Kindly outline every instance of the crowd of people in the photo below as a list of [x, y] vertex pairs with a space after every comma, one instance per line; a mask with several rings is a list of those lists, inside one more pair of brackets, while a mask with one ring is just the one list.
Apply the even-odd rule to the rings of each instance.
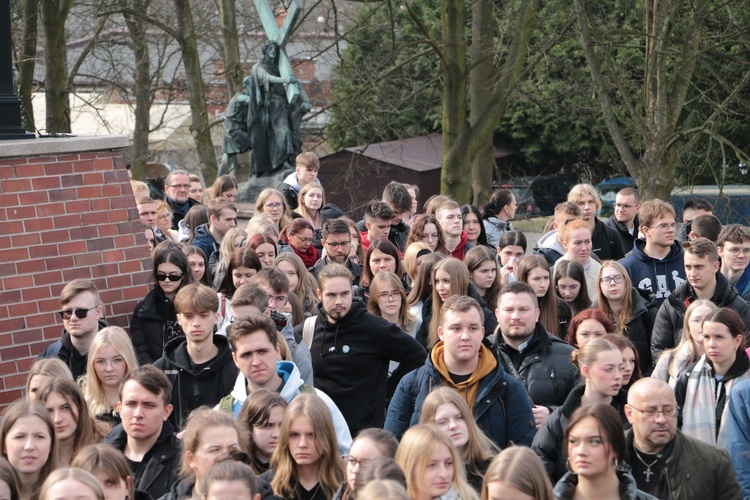
[[604, 222], [596, 216], [602, 202], [593, 186], [579, 183], [559, 205], [538, 243], [512, 227], [517, 203], [511, 190], [497, 189], [484, 207], [462, 206], [445, 196], [432, 196], [419, 208], [419, 187], [391, 182], [357, 222], [326, 201], [316, 156], [304, 152], [279, 189], [265, 189], [255, 202], [255, 214], [243, 229], [237, 226], [237, 181], [223, 175], [208, 189], [186, 171], [172, 171], [165, 181], [166, 200], [155, 200], [134, 180], [134, 193], [153, 261], [153, 288], [134, 308], [129, 331], [107, 324], [99, 291], [90, 280], [75, 279], [60, 294], [63, 335], [42, 353], [29, 372], [24, 398], [8, 406], [1, 421], [0, 493], [9, 500], [108, 499], [407, 499], [411, 500], [536, 499], [737, 499], [750, 497], [750, 367], [746, 330], [750, 322], [750, 229], [737, 224], [722, 225], [702, 199], [686, 203], [680, 232], [674, 207], [658, 199], [644, 201], [632, 187], [617, 193], [614, 216]]

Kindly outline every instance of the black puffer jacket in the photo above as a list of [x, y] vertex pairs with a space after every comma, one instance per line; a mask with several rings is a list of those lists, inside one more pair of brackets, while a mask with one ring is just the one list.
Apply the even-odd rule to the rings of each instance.
[[639, 365], [644, 376], [649, 376], [653, 368], [651, 356], [651, 334], [658, 309], [653, 301], [646, 300], [636, 288], [632, 288], [631, 293], [633, 304], [633, 314], [626, 324], [626, 335], [635, 346], [639, 356]]
[[[52, 358], [56, 357], [65, 363], [71, 371], [75, 381], [76, 380], [87, 373], [87, 363], [88, 355], [82, 355], [74, 348], [69, 334], [64, 328], [60, 340], [56, 341], [39, 354], [38, 358]], [[99, 320], [98, 325], [100, 330], [108, 326], [103, 320]]]
[[[155, 443], [143, 458], [144, 465], [140, 471], [140, 475], [134, 477], [135, 489], [147, 492], [154, 498], [159, 498], [169, 492], [178, 475], [181, 454], [181, 441], [177, 439], [172, 425], [168, 422], [164, 422], [160, 434]], [[121, 424], [111, 430], [104, 441], [120, 451], [124, 452], [127, 441], [127, 436]]]
[[609, 260], [617, 260], [622, 259], [625, 255], [624, 247], [619, 232], [595, 217], [595, 225], [592, 237], [592, 251], [600, 261]]
[[[662, 351], [672, 348], [678, 344], [681, 339], [685, 313], [688, 305], [698, 298], [689, 282], [685, 280], [661, 305], [655, 318], [651, 341], [651, 350], [652, 360], [657, 360]], [[750, 305], [739, 296], [723, 274], [716, 272], [716, 289], [710, 300], [719, 307], [728, 307], [736, 311], [742, 319], [744, 325], [750, 325]]]
[[[545, 423], [537, 432], [532, 445], [533, 450], [541, 457], [551, 481], [555, 483], [567, 472], [566, 463], [567, 455], [564, 451], [565, 447], [563, 441], [565, 429], [568, 421], [576, 409], [581, 406], [581, 400], [586, 387], [582, 384], [573, 389], [565, 400], [565, 402], [551, 414]], [[631, 426], [624, 414], [624, 407], [627, 402], [627, 393], [621, 388], [619, 392], [613, 399], [610, 404], [620, 415], [624, 428], [628, 430]]]
[[173, 303], [164, 294], [158, 285], [149, 292], [145, 298], [136, 305], [130, 327], [131, 338], [140, 365], [152, 364], [162, 356], [164, 347], [169, 340], [182, 335], [182, 331], [177, 321]]
[[[580, 383], [580, 372], [573, 364], [571, 360], [571, 353], [574, 348], [546, 331], [538, 321], [526, 348], [520, 353], [504, 342], [503, 338], [499, 331], [493, 338], [503, 354], [502, 358], [507, 372], [513, 374], [517, 373], [520, 380], [525, 386], [533, 401], [537, 405], [550, 407], [551, 410], [563, 404], [568, 393]], [[507, 366], [508, 362], [513, 364], [512, 368]]]

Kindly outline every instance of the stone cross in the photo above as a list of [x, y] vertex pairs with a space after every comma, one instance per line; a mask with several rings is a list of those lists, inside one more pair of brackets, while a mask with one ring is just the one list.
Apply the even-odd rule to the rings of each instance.
[[[290, 76], [294, 76], [294, 72], [286, 52], [285, 48], [293, 26], [301, 12], [301, 0], [292, 0], [288, 9], [287, 14], [281, 27], [277, 26], [273, 10], [270, 5], [268, 0], [254, 0], [254, 4], [258, 12], [267, 37], [269, 41], [275, 41], [280, 46], [279, 63], [279, 69], [281, 78], [286, 78]], [[286, 84], [286, 89], [287, 99], [289, 103], [295, 102], [300, 92], [299, 88], [297, 84]]]

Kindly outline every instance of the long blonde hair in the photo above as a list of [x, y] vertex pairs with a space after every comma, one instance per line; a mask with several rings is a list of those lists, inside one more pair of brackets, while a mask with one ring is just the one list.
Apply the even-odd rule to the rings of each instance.
[[401, 298], [401, 305], [399, 311], [398, 318], [399, 322], [398, 326], [405, 331], [409, 331], [414, 324], [415, 319], [414, 315], [410, 312], [404, 287], [400, 279], [393, 273], [385, 271], [381, 271], [374, 277], [370, 287], [370, 298], [368, 301], [367, 308], [370, 313], [378, 316], [382, 315], [378, 302], [378, 297], [383, 287], [389, 285], [395, 289], [394, 292], [398, 294]]
[[345, 479], [345, 473], [342, 459], [339, 454], [335, 430], [330, 413], [327, 407], [319, 397], [313, 394], [301, 394], [296, 396], [286, 410], [280, 431], [279, 440], [269, 465], [276, 471], [271, 485], [275, 494], [284, 498], [296, 498], [296, 492], [299, 482], [296, 476], [296, 465], [289, 449], [289, 441], [290, 427], [295, 419], [302, 416], [306, 417], [311, 421], [314, 431], [314, 440], [315, 446], [320, 455], [319, 462], [319, 486], [324, 495], [328, 498], [332, 498], [339, 487]]
[[456, 390], [446, 386], [441, 386], [433, 390], [424, 400], [420, 420], [420, 424], [435, 423], [435, 416], [440, 406], [447, 404], [453, 404], [460, 412], [468, 430], [468, 442], [458, 450], [467, 466], [474, 475], [483, 476], [481, 470], [484, 462], [494, 457], [498, 451], [497, 445], [479, 428], [474, 419], [473, 414], [466, 401]]
[[436, 275], [438, 271], [445, 271], [450, 277], [450, 287], [451, 291], [450, 296], [457, 295], [468, 295], [468, 290], [470, 282], [470, 277], [469, 272], [463, 262], [458, 259], [452, 257], [448, 257], [434, 265], [431, 272], [432, 294], [432, 315], [429, 326], [428, 347], [430, 348], [436, 344], [439, 339], [438, 332], [438, 328], [440, 321], [440, 312], [443, 302], [435, 284]]
[[283, 211], [282, 216], [278, 224], [278, 229], [280, 230], [288, 224], [291, 220], [290, 209], [283, 194], [278, 190], [271, 188], [266, 188], [261, 192], [256, 200], [255, 208], [256, 214], [265, 213], [265, 204], [271, 196], [275, 196], [279, 197], [283, 206]]
[[660, 356], [673, 356], [668, 367], [668, 373], [670, 377], [675, 378], [679, 376], [678, 356], [676, 354], [680, 352], [684, 344], [688, 344], [688, 348], [691, 354], [688, 365], [698, 359], [697, 353], [694, 342], [690, 333], [689, 321], [695, 309], [700, 306], [704, 306], [709, 308], [713, 312], [717, 311], [719, 307], [709, 300], [700, 299], [692, 302], [685, 312], [681, 339], [678, 345], [674, 348], [663, 352]]
[[51, 472], [44, 482], [40, 490], [39, 500], [48, 500], [50, 496], [50, 491], [56, 483], [69, 479], [76, 481], [89, 488], [93, 491], [98, 500], [105, 500], [105, 493], [103, 487], [98, 479], [90, 472], [83, 469], [71, 467], [63, 467], [55, 470]]
[[96, 333], [90, 346], [87, 362], [87, 374], [83, 376], [79, 380], [85, 400], [92, 415], [98, 415], [110, 412], [112, 408], [102, 382], [96, 374], [95, 366], [98, 353], [103, 347], [112, 347], [123, 359], [126, 365], [126, 375], [138, 368], [138, 364], [133, 346], [129, 336], [121, 327], [111, 326], [103, 329]]
[[[321, 184], [313, 182], [305, 185], [300, 191], [298, 196], [299, 202], [296, 212], [300, 214], [305, 219], [312, 224], [314, 229], [320, 229], [322, 225], [322, 218], [321, 209], [326, 205], [325, 196], [325, 192]], [[319, 189], [322, 196], [320, 209], [318, 209], [316, 213], [310, 211], [303, 201], [306, 194], [313, 189]]]
[[73, 376], [71, 371], [67, 365], [61, 360], [55, 357], [56, 358], [40, 358], [35, 361], [27, 375], [25, 390], [25, 397], [28, 401], [30, 390], [30, 386], [32, 379], [36, 376], [51, 377], [49, 378], [55, 379], [66, 378], [73, 381]]
[[424, 472], [431, 457], [441, 444], [446, 446], [452, 456], [454, 467], [452, 485], [458, 497], [463, 500], [478, 500], [478, 495], [467, 482], [462, 459], [452, 442], [449, 436], [434, 424], [418, 424], [408, 429], [403, 436], [396, 454], [396, 461], [405, 473], [407, 481], [407, 491], [412, 499], [417, 499], [421, 497], [422, 479]]
[[[632, 316], [634, 307], [632, 292], [632, 282], [629, 274], [619, 262], [610, 260], [603, 262], [597, 276], [597, 302], [598, 308], [604, 312], [615, 325], [615, 334], [622, 335], [626, 335], [628, 322]], [[604, 270], [609, 267], [614, 268], [623, 275], [624, 279], [625, 289], [622, 299], [622, 308], [618, 314], [615, 314], [610, 307], [608, 299], [603, 295], [601, 280]]]
[[493, 459], [486, 472], [482, 488], [481, 500], [490, 500], [488, 489], [490, 482], [502, 481], [514, 487], [537, 500], [554, 500], [553, 488], [540, 457], [529, 448], [524, 446], [511, 446], [503, 451]]
[[295, 294], [302, 304], [306, 314], [314, 314], [315, 305], [319, 302], [316, 292], [317, 286], [317, 282], [315, 278], [306, 268], [300, 257], [295, 252], [281, 252], [276, 258], [273, 265], [277, 267], [279, 262], [284, 261], [288, 262], [295, 268], [298, 278], [298, 283], [296, 289], [289, 291]]
[[418, 256], [421, 251], [425, 250], [429, 253], [432, 252], [426, 243], [419, 241], [408, 245], [404, 253], [403, 265], [408, 277], [412, 284], [416, 281], [419, 267], [418, 262]]

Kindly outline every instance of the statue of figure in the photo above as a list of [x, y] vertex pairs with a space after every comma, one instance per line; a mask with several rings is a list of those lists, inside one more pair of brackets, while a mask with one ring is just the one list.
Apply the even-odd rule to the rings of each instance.
[[219, 177], [230, 172], [236, 155], [247, 151], [251, 148], [250, 137], [248, 131], [248, 105], [250, 101], [249, 91], [250, 81], [250, 77], [246, 77], [243, 81], [244, 89], [236, 94], [231, 100], [226, 110], [222, 133], [223, 151], [222, 161], [218, 173]]
[[293, 75], [286, 78], [280, 76], [278, 60], [281, 48], [274, 40], [263, 44], [263, 59], [253, 66], [249, 80], [247, 126], [252, 153], [251, 162], [251, 173], [258, 176], [271, 175], [280, 170], [293, 170], [296, 156], [301, 153], [302, 141], [300, 126], [303, 115], [310, 110], [310, 104], [303, 90], [299, 87], [299, 94], [293, 102], [288, 102], [285, 84], [298, 84]]

